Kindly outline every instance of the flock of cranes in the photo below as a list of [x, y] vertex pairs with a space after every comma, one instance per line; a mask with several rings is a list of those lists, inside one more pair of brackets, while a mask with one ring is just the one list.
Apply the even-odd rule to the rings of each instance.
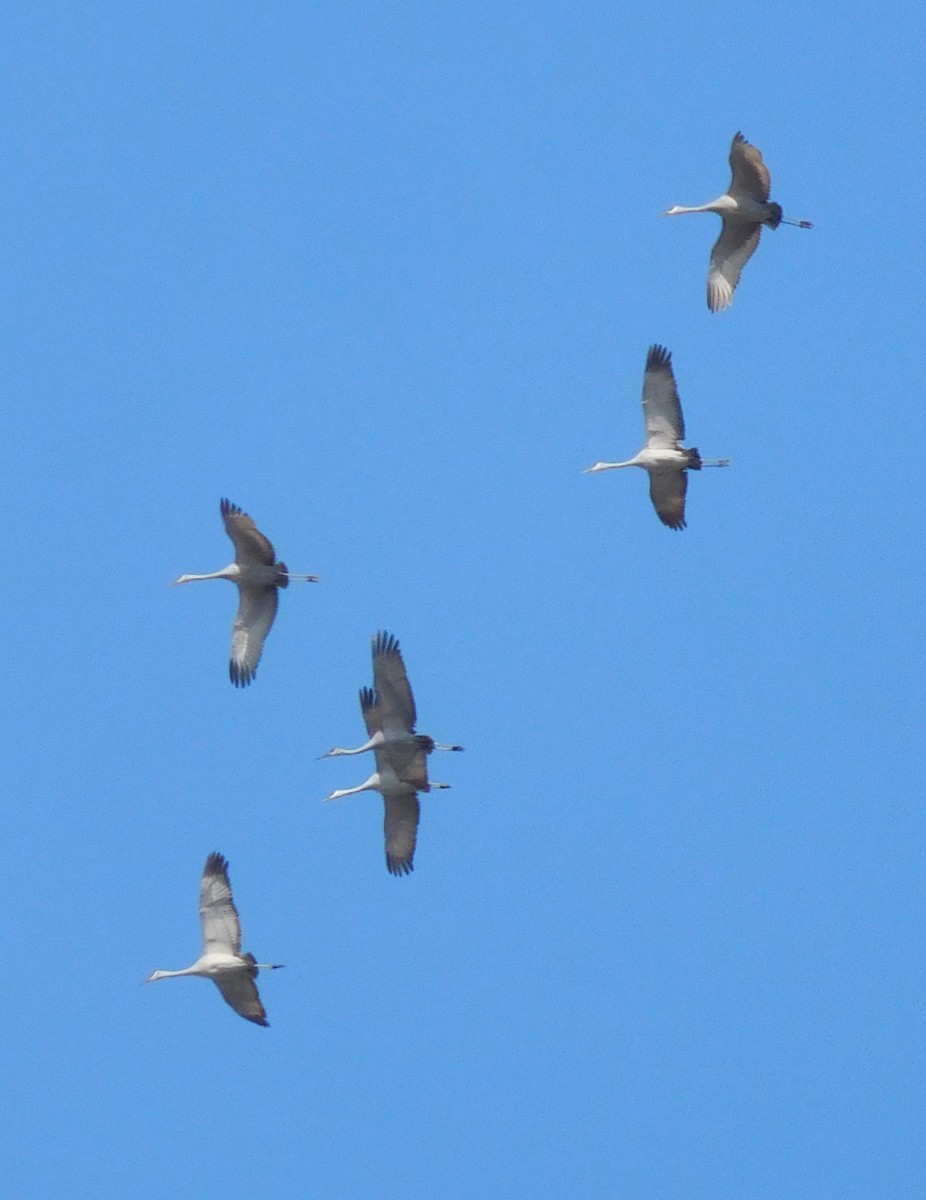
[[[428, 757], [436, 750], [461, 751], [460, 745], [439, 742], [416, 731], [417, 709], [397, 638], [382, 630], [372, 638], [373, 687], [363, 686], [358, 693], [368, 740], [354, 748], [333, 747], [319, 758], [353, 756], [373, 751], [376, 769], [361, 785], [333, 790], [324, 800], [331, 801], [369, 791], [378, 791], [383, 797], [386, 869], [398, 877], [412, 872], [420, 814], [419, 794], [451, 786], [429, 780]], [[318, 576], [291, 574], [247, 512], [223, 498], [219, 507], [225, 528], [235, 547], [235, 562], [217, 572], [180, 575], [174, 583], [223, 578], [238, 585], [239, 603], [232, 630], [229, 677], [236, 688], [252, 683], [278, 608], [278, 591], [293, 581], [318, 582]], [[685, 426], [669, 350], [656, 344], [648, 349], [643, 382], [644, 446], [631, 460], [595, 463], [586, 473], [637, 466], [648, 471], [651, 499], [659, 519], [672, 530], [684, 529], [688, 471], [729, 465], [728, 459], [703, 459], [696, 448], [684, 448]], [[714, 313], [730, 306], [743, 267], [756, 249], [763, 224], [776, 229], [782, 222], [810, 229], [810, 222], [786, 220], [779, 205], [770, 201], [770, 175], [759, 150], [737, 132], [729, 152], [733, 178], [728, 192], [708, 204], [692, 207], [675, 206], [662, 215], [715, 211], [723, 220], [722, 231], [712, 250], [707, 285], [708, 308]], [[203, 952], [193, 965], [179, 971], [157, 970], [144, 982], [182, 976], [212, 978], [227, 1003], [244, 1018], [262, 1026], [269, 1024], [255, 981], [260, 970], [276, 970], [283, 964], [259, 964], [252, 954], [241, 952], [241, 928], [229, 881], [227, 860], [215, 851], [207, 857], [201, 880], [199, 908], [203, 934]]]
[[[812, 229], [810, 221], [786, 219], [779, 204], [770, 201], [771, 176], [760, 151], [737, 132], [730, 148], [731, 183], [727, 192], [703, 206], [674, 206], [661, 215], [669, 216], [710, 211], [722, 217], [722, 231], [712, 250], [707, 282], [707, 304], [712, 313], [730, 307], [742, 269], [757, 248], [763, 224], [775, 230], [781, 223]], [[645, 445], [635, 457], [621, 462], [599, 462], [586, 470], [586, 474], [632, 466], [648, 470], [651, 500], [662, 523], [677, 531], [686, 528], [685, 509], [688, 470], [729, 466], [729, 459], [704, 460], [696, 449], [685, 449], [681, 444], [686, 432], [669, 350], [654, 344], [648, 352], [644, 373], [643, 398]]]

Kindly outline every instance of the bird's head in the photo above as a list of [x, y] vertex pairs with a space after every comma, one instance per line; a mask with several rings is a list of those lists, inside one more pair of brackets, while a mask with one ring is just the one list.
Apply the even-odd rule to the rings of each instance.
[[161, 970], [156, 970], [144, 980], [142, 982], [143, 985], [149, 983], [157, 981], [165, 976], [165, 972]]

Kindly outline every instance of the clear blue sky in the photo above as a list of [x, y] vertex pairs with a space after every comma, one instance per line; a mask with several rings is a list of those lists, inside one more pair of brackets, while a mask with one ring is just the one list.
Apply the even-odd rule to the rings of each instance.
[[[298, 1199], [865, 1200], [923, 1195], [923, 592], [923, 235], [909, 217], [923, 205], [923, 23], [920, 5], [645, 5], [526, 3], [347, 3], [6, 5], [0, 17], [3, 183], [0, 193], [6, 667], [2, 935], [7, 993], [4, 1194], [14, 1199], [191, 1196]], [[370, 681], [369, 637], [383, 627], [402, 639], [424, 731], [467, 747], [432, 766], [454, 789], [426, 798], [413, 877], [385, 873], [378, 796], [321, 804], [326, 792], [364, 779], [366, 760], [315, 761], [324, 748], [363, 739], [356, 689]], [[223, 495], [250, 511], [294, 571], [319, 572], [324, 583], [287, 591], [255, 685], [240, 693], [226, 679], [234, 590], [222, 582], [170, 589], [179, 572], [216, 570], [231, 559], [217, 509]], [[652, 513], [642, 472], [582, 476], [582, 467], [639, 449], [642, 362], [653, 341], [672, 349], [692, 445], [734, 465], [691, 478], [687, 532], [666, 531]], [[727, 187], [729, 140], [738, 129], [765, 152], [777, 200], [816, 228], [767, 232], [728, 313], [710, 315], [703, 294], [716, 217], [656, 219], [672, 203], [703, 203]], [[209, 850], [228, 855], [249, 950], [288, 967], [261, 980], [270, 1030], [237, 1019], [205, 980], [138, 985], [152, 969], [185, 966], [198, 954], [197, 878]]]

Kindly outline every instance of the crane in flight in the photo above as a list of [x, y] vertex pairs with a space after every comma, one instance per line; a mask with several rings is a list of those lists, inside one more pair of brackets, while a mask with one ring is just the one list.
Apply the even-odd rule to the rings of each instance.
[[247, 513], [227, 499], [221, 499], [220, 510], [226, 531], [235, 546], [235, 561], [221, 570], [206, 574], [182, 574], [173, 582], [177, 585], [199, 580], [224, 579], [234, 582], [239, 589], [239, 606], [233, 626], [229, 670], [230, 681], [237, 687], [246, 687], [254, 678], [265, 640], [273, 623], [278, 605], [278, 590], [287, 587], [290, 581], [319, 582], [317, 575], [298, 575], [290, 573], [284, 563], [277, 561], [273, 546]]
[[203, 935], [203, 954], [190, 966], [181, 970], [156, 970], [143, 982], [150, 983], [169, 977], [200, 976], [213, 980], [227, 1003], [242, 1017], [261, 1026], [269, 1026], [255, 981], [260, 970], [279, 969], [283, 964], [258, 963], [251, 953], [241, 954], [241, 928], [229, 881], [227, 860], [220, 854], [213, 852], [207, 858], [201, 879], [199, 909]]
[[634, 466], [646, 469], [649, 474], [651, 500], [660, 519], [669, 528], [680, 530], [686, 528], [685, 509], [688, 470], [699, 470], [703, 467], [724, 467], [729, 465], [729, 459], [703, 460], [696, 448], [686, 449], [680, 444], [685, 435], [684, 421], [669, 351], [658, 344], [649, 347], [645, 366], [642, 398], [646, 443], [636, 456], [623, 462], [599, 462], [584, 471], [588, 473]]
[[352, 750], [337, 748], [322, 757], [338, 754], [357, 754], [370, 749], [374, 751], [376, 769], [365, 782], [356, 787], [336, 790], [324, 798], [329, 801], [367, 791], [379, 791], [383, 798], [386, 865], [390, 874], [397, 876], [412, 872], [420, 814], [419, 792], [449, 788], [449, 784], [429, 781], [427, 757], [435, 749], [461, 750], [459, 746], [437, 744], [430, 736], [415, 733], [416, 708], [397, 640], [382, 630], [373, 637], [374, 688], [363, 687], [358, 696], [369, 740], [364, 745]]
[[711, 252], [707, 284], [707, 304], [712, 313], [730, 307], [743, 268], [758, 246], [763, 224], [775, 229], [782, 223], [808, 229], [813, 227], [810, 221], [784, 218], [780, 204], [769, 201], [771, 183], [770, 174], [760, 151], [746, 140], [740, 131], [733, 138], [729, 159], [732, 171], [732, 180], [727, 192], [711, 202], [698, 206], [674, 206], [661, 215], [679, 215], [688, 213], [711, 212], [719, 214], [723, 220], [721, 233]]
[[360, 754], [384, 745], [417, 745], [429, 756], [434, 750], [463, 751], [461, 745], [438, 743], [431, 736], [414, 731], [417, 720], [416, 706], [398, 641], [394, 636], [379, 630], [372, 639], [372, 658], [374, 689], [381, 719], [380, 726], [363, 745], [352, 749], [333, 747], [319, 758]]

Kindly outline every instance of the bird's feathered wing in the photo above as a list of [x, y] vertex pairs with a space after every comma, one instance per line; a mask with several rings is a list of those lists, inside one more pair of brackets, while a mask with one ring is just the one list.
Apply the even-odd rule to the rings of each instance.
[[218, 952], [240, 955], [241, 935], [240, 922], [233, 900], [228, 874], [228, 861], [220, 854], [213, 852], [207, 858], [201, 880], [199, 909], [203, 932], [204, 953]]
[[261, 587], [239, 583], [239, 606], [233, 626], [229, 671], [231, 681], [237, 687], [247, 686], [254, 678], [266, 638], [274, 622], [278, 605], [278, 595], [276, 586]]
[[388, 735], [394, 732], [413, 732], [417, 720], [416, 707], [397, 639], [384, 631], [379, 631], [372, 640], [372, 654], [374, 685], [380, 708], [383, 731]]
[[647, 446], [674, 448], [685, 435], [684, 421], [669, 351], [660, 345], [654, 345], [649, 348], [645, 367], [642, 399], [646, 441]]
[[685, 501], [687, 489], [687, 474], [685, 470], [672, 470], [670, 471], [653, 471], [649, 472], [650, 482], [650, 496], [655, 509], [661, 521], [670, 528], [680, 530], [686, 528], [685, 511]]
[[761, 224], [750, 225], [724, 218], [721, 234], [712, 250], [707, 283], [707, 300], [709, 309], [714, 313], [730, 306], [743, 267], [756, 250], [760, 240]]
[[764, 202], [769, 200], [771, 187], [770, 174], [760, 151], [745, 139], [741, 132], [736, 132], [731, 145], [730, 158], [732, 177], [729, 191], [735, 198], [739, 193]]
[[[212, 977], [224, 999], [238, 1014], [248, 1020], [265, 1027], [269, 1024], [255, 981], [257, 969], [242, 968], [224, 971]], [[253, 955], [245, 955], [247, 959], [254, 963]]]
[[252, 518], [238, 506], [223, 498], [220, 503], [220, 510], [227, 533], [235, 546], [237, 563], [242, 564], [260, 563], [266, 565], [274, 565], [276, 557], [272, 543], [257, 528]]
[[396, 876], [410, 873], [413, 869], [413, 860], [420, 814], [420, 804], [414, 789], [407, 792], [384, 795], [385, 813], [384, 827], [386, 860], [388, 872]]
[[360, 707], [369, 738], [382, 731], [381, 713], [376, 695], [372, 688], [364, 687], [359, 690]]

